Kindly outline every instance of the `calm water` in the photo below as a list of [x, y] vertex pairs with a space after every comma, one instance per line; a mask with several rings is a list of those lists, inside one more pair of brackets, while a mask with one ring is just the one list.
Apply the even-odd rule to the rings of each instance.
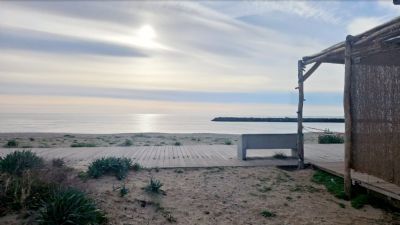
[[[211, 122], [212, 116], [199, 116], [179, 115], [157, 114], [63, 114], [57, 113], [35, 114], [16, 113], [18, 114], [1, 113], [0, 116], [0, 132], [59, 132], [82, 133], [126, 133], [149, 132], [178, 133], [226, 133], [230, 134], [251, 133], [295, 133], [297, 130], [297, 123], [280, 123], [258, 122]], [[321, 129], [329, 129], [333, 131], [344, 132], [344, 124], [340, 123], [306, 123], [303, 125]]]

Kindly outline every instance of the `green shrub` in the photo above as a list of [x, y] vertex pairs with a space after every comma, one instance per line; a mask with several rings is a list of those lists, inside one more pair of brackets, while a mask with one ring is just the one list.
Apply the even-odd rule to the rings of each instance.
[[74, 143], [69, 146], [71, 147], [96, 147], [96, 145], [92, 143]]
[[8, 154], [5, 158], [0, 161], [0, 170], [1, 172], [5, 172], [11, 174], [19, 175], [20, 176], [26, 170], [37, 168], [43, 165], [43, 160], [34, 153], [30, 151], [15, 151], [15, 152]]
[[114, 174], [119, 180], [124, 179], [131, 168], [132, 167], [132, 163], [131, 159], [126, 158], [109, 157], [105, 158], [97, 159], [89, 165], [87, 173], [89, 177], [96, 178], [98, 178], [106, 174]]
[[67, 134], [65, 135], [64, 136], [64, 137], [69, 138], [75, 138], [75, 136], [73, 135]]
[[262, 187], [257, 189], [258, 191], [264, 193], [268, 192], [272, 190], [272, 189], [273, 188], [264, 186]]
[[64, 160], [61, 158], [57, 158], [52, 160], [52, 165], [55, 167], [63, 167], [65, 164]]
[[132, 166], [132, 170], [137, 172], [138, 171], [142, 170], [144, 168], [138, 163], [134, 163]]
[[180, 168], [178, 168], [173, 171], [176, 173], [184, 173], [184, 170]]
[[58, 224], [69, 225], [86, 225], [103, 224], [106, 219], [104, 213], [99, 210], [95, 204], [94, 201], [87, 197], [83, 192], [73, 189], [68, 189], [64, 190], [59, 190], [54, 192], [47, 200], [42, 203], [42, 206], [39, 210], [37, 221], [40, 225], [54, 225]]
[[369, 202], [369, 198], [368, 195], [364, 194], [360, 194], [358, 195], [351, 200], [351, 206], [354, 208], [359, 209], [363, 207], [363, 206]]
[[268, 218], [272, 217], [276, 217], [276, 214], [267, 210], [263, 210], [260, 214], [264, 217]]
[[127, 194], [128, 194], [129, 190], [130, 189], [126, 188], [125, 184], [123, 184], [120, 189], [120, 196], [123, 197]]
[[151, 178], [149, 183], [145, 188], [146, 191], [148, 192], [157, 193], [161, 193], [161, 187], [164, 185], [159, 180]]
[[344, 138], [342, 136], [333, 134], [323, 134], [318, 136], [318, 143], [321, 144], [337, 144], [344, 143]]
[[43, 182], [38, 179], [34, 176], [28, 171], [26, 171], [23, 176], [2, 176], [0, 182], [0, 215], [2, 210], [19, 210], [23, 208], [29, 209], [33, 209], [37, 208], [41, 200], [48, 198], [54, 185]]
[[332, 175], [322, 171], [317, 170], [314, 174], [312, 178], [312, 181], [319, 184], [323, 184], [331, 194], [340, 199], [347, 199], [347, 197], [344, 191], [344, 182], [343, 178]]
[[3, 146], [9, 148], [14, 148], [18, 147], [19, 143], [15, 140], [8, 140], [6, 144]]
[[280, 153], [275, 153], [273, 156], [273, 158], [278, 159], [287, 159], [288, 158], [284, 153], [278, 152]]
[[231, 140], [225, 140], [224, 144], [227, 145], [232, 145], [232, 144]]
[[177, 146], [183, 145], [179, 142], [175, 142], [174, 145]]
[[120, 145], [123, 146], [132, 146], [133, 144], [132, 140], [128, 139], [127, 139]]
[[84, 181], [87, 181], [89, 177], [87, 172], [81, 171], [80, 171], [77, 176], [79, 178]]

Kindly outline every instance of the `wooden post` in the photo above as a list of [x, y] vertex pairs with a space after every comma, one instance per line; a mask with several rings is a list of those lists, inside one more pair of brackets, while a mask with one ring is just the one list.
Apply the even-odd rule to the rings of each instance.
[[303, 169], [304, 167], [304, 146], [303, 125], [302, 126], [303, 119], [303, 112], [304, 92], [304, 85], [303, 87], [304, 81], [303, 72], [304, 66], [302, 60], [298, 60], [298, 88], [299, 94], [298, 109], [297, 113], [298, 117], [298, 128], [297, 132], [298, 136], [297, 138], [298, 162], [298, 169]]
[[344, 189], [347, 196], [349, 199], [351, 196], [351, 188], [352, 184], [351, 179], [351, 140], [352, 126], [351, 103], [351, 57], [352, 41], [353, 37], [349, 34], [346, 38], [345, 47], [345, 71], [344, 94], [344, 101], [345, 127], [345, 160], [344, 183]]

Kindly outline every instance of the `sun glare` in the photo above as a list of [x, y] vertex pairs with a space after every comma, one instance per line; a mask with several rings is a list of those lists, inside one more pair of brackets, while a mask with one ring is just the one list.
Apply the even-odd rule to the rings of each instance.
[[138, 36], [143, 39], [146, 40], [151, 40], [155, 38], [156, 38], [156, 33], [153, 27], [149, 25], [143, 25], [138, 31]]
[[135, 44], [142, 47], [149, 48], [161, 48], [160, 44], [158, 44], [155, 40], [157, 36], [157, 34], [154, 28], [150, 25], [143, 25], [136, 31], [135, 40]]

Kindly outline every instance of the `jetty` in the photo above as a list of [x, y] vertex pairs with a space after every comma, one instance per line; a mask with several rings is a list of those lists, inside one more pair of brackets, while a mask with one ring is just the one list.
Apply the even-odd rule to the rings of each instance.
[[[288, 117], [269, 117], [265, 118], [251, 117], [217, 117], [213, 119], [212, 120], [212, 121], [217, 122], [294, 122], [298, 123], [298, 118]], [[320, 117], [318, 118], [303, 118], [303, 122], [310, 123], [344, 123], [344, 118], [328, 118]]]

